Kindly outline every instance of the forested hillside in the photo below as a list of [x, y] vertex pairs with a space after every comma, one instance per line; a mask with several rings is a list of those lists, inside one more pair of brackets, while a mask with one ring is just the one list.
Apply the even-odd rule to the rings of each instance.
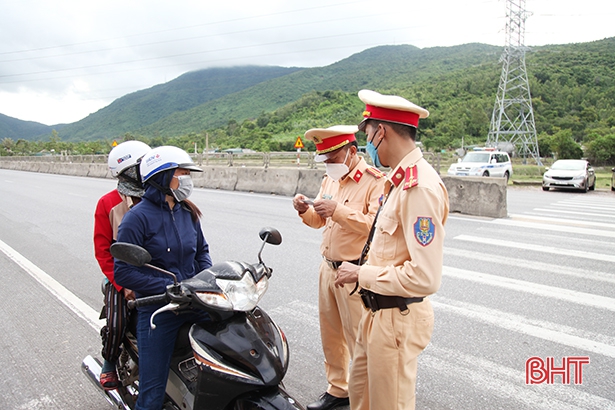
[[[430, 110], [430, 117], [421, 121], [419, 138], [428, 149], [449, 149], [461, 146], [461, 137], [468, 144], [485, 144], [501, 69], [495, 49], [476, 45], [467, 45], [462, 47], [434, 49], [424, 53], [417, 49], [405, 47], [381, 47], [369, 50], [327, 68], [332, 71], [341, 67], [353, 74], [341, 77], [348, 83], [340, 81], [337, 90], [352, 89], [352, 91], [312, 91], [284, 107], [241, 122], [232, 119], [224, 126], [209, 131], [209, 144], [221, 147], [241, 147], [262, 150], [290, 150], [296, 137], [311, 127], [322, 127], [338, 124], [352, 124], [361, 121], [362, 104], [354, 91], [364, 87], [402, 95]], [[587, 156], [597, 163], [615, 164], [615, 38], [601, 41], [574, 45], [540, 47], [527, 54], [526, 60], [534, 106], [541, 153], [544, 157], [554, 153], [561, 157]], [[204, 146], [204, 132], [191, 132], [180, 138], [157, 137], [154, 142], [160, 144], [170, 141], [189, 147], [189, 141], [195, 141]], [[387, 58], [393, 56], [409, 63], [405, 65]], [[371, 67], [377, 67], [383, 75], [373, 75]], [[320, 77], [324, 83], [328, 75], [324, 74]], [[306, 75], [303, 71], [292, 76]], [[390, 61], [386, 68], [382, 61]], [[284, 78], [275, 81], [288, 81]]]

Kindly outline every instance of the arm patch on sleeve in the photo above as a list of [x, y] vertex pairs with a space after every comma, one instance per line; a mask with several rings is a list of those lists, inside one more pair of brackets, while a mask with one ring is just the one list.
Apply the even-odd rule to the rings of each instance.
[[425, 247], [429, 245], [433, 240], [435, 236], [435, 226], [432, 221], [432, 217], [418, 217], [414, 225], [414, 235], [418, 243]]

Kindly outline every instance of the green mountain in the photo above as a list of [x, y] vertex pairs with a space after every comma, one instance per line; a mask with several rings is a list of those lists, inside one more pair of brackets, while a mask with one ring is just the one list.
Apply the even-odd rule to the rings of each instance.
[[139, 130], [161, 119], [178, 112], [183, 112], [192, 108], [250, 87], [261, 82], [297, 71], [298, 68], [243, 66], [242, 67], [212, 68], [189, 72], [169, 82], [129, 94], [118, 99], [108, 106], [75, 123], [70, 124], [63, 129], [59, 136], [64, 140], [94, 140], [115, 138], [128, 132]]
[[305, 94], [314, 91], [342, 91], [355, 93], [361, 88], [371, 88], [383, 91], [412, 89], [412, 85], [433, 77], [469, 67], [488, 63], [492, 65], [496, 63], [501, 50], [496, 47], [477, 44], [469, 44], [457, 47], [422, 49], [407, 45], [395, 46], [384, 46], [370, 49], [328, 66], [301, 70], [291, 74], [260, 83], [252, 87], [193, 108], [187, 111], [175, 113], [137, 131], [138, 134], [167, 136], [178, 135], [177, 130], [182, 129], [182, 133], [197, 132], [226, 125], [229, 120], [241, 121], [255, 117], [264, 112], [269, 112], [300, 99]]
[[[28, 140], [34, 139], [42, 134], [50, 134], [52, 130], [52, 127], [36, 122], [19, 120], [15, 118], [0, 114], [0, 140], [7, 138], [15, 140], [22, 138]], [[56, 129], [61, 129], [61, 125], [56, 127]]]
[[[359, 122], [362, 105], [355, 93], [364, 88], [401, 95], [428, 109], [431, 115], [420, 123], [419, 137], [427, 147], [437, 149], [459, 147], [463, 137], [466, 143], [485, 143], [500, 76], [502, 48], [481, 44], [467, 44], [452, 47], [418, 48], [410, 45], [384, 46], [372, 48], [325, 67], [309, 68], [249, 67], [215, 68], [188, 73], [170, 82], [125, 96], [84, 119], [56, 130], [62, 141], [87, 141], [121, 139], [127, 134], [155, 145], [170, 143], [183, 147], [204, 146], [205, 134], [211, 146], [223, 148], [236, 146], [267, 150], [292, 149], [292, 142], [308, 128]], [[589, 146], [592, 142], [615, 133], [615, 37], [588, 43], [535, 47], [525, 55], [538, 133], [545, 139], [566, 130], [575, 141]], [[39, 138], [49, 139], [47, 129]]]

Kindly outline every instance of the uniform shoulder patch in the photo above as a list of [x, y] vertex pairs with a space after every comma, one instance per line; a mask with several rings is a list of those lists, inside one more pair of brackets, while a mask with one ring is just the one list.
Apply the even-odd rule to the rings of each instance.
[[379, 179], [385, 176], [385, 173], [374, 167], [367, 167], [365, 171], [377, 179]]
[[414, 225], [414, 235], [418, 243], [424, 247], [429, 245], [433, 240], [435, 236], [435, 225], [434, 225], [431, 217], [418, 217]]

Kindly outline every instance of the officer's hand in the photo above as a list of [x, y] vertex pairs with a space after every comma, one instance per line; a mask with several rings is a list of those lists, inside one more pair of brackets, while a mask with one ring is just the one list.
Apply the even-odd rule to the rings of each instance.
[[305, 213], [309, 208], [309, 205], [303, 201], [309, 200], [308, 198], [301, 194], [297, 194], [293, 199], [293, 205], [296, 210], [301, 214]]
[[326, 200], [318, 200], [314, 202], [314, 209], [319, 216], [323, 218], [328, 218], [332, 216], [337, 206], [337, 202], [332, 200]]
[[345, 283], [356, 283], [359, 278], [359, 272], [360, 266], [347, 262], [343, 262], [340, 266], [337, 271], [335, 282], [335, 287], [343, 287]]

